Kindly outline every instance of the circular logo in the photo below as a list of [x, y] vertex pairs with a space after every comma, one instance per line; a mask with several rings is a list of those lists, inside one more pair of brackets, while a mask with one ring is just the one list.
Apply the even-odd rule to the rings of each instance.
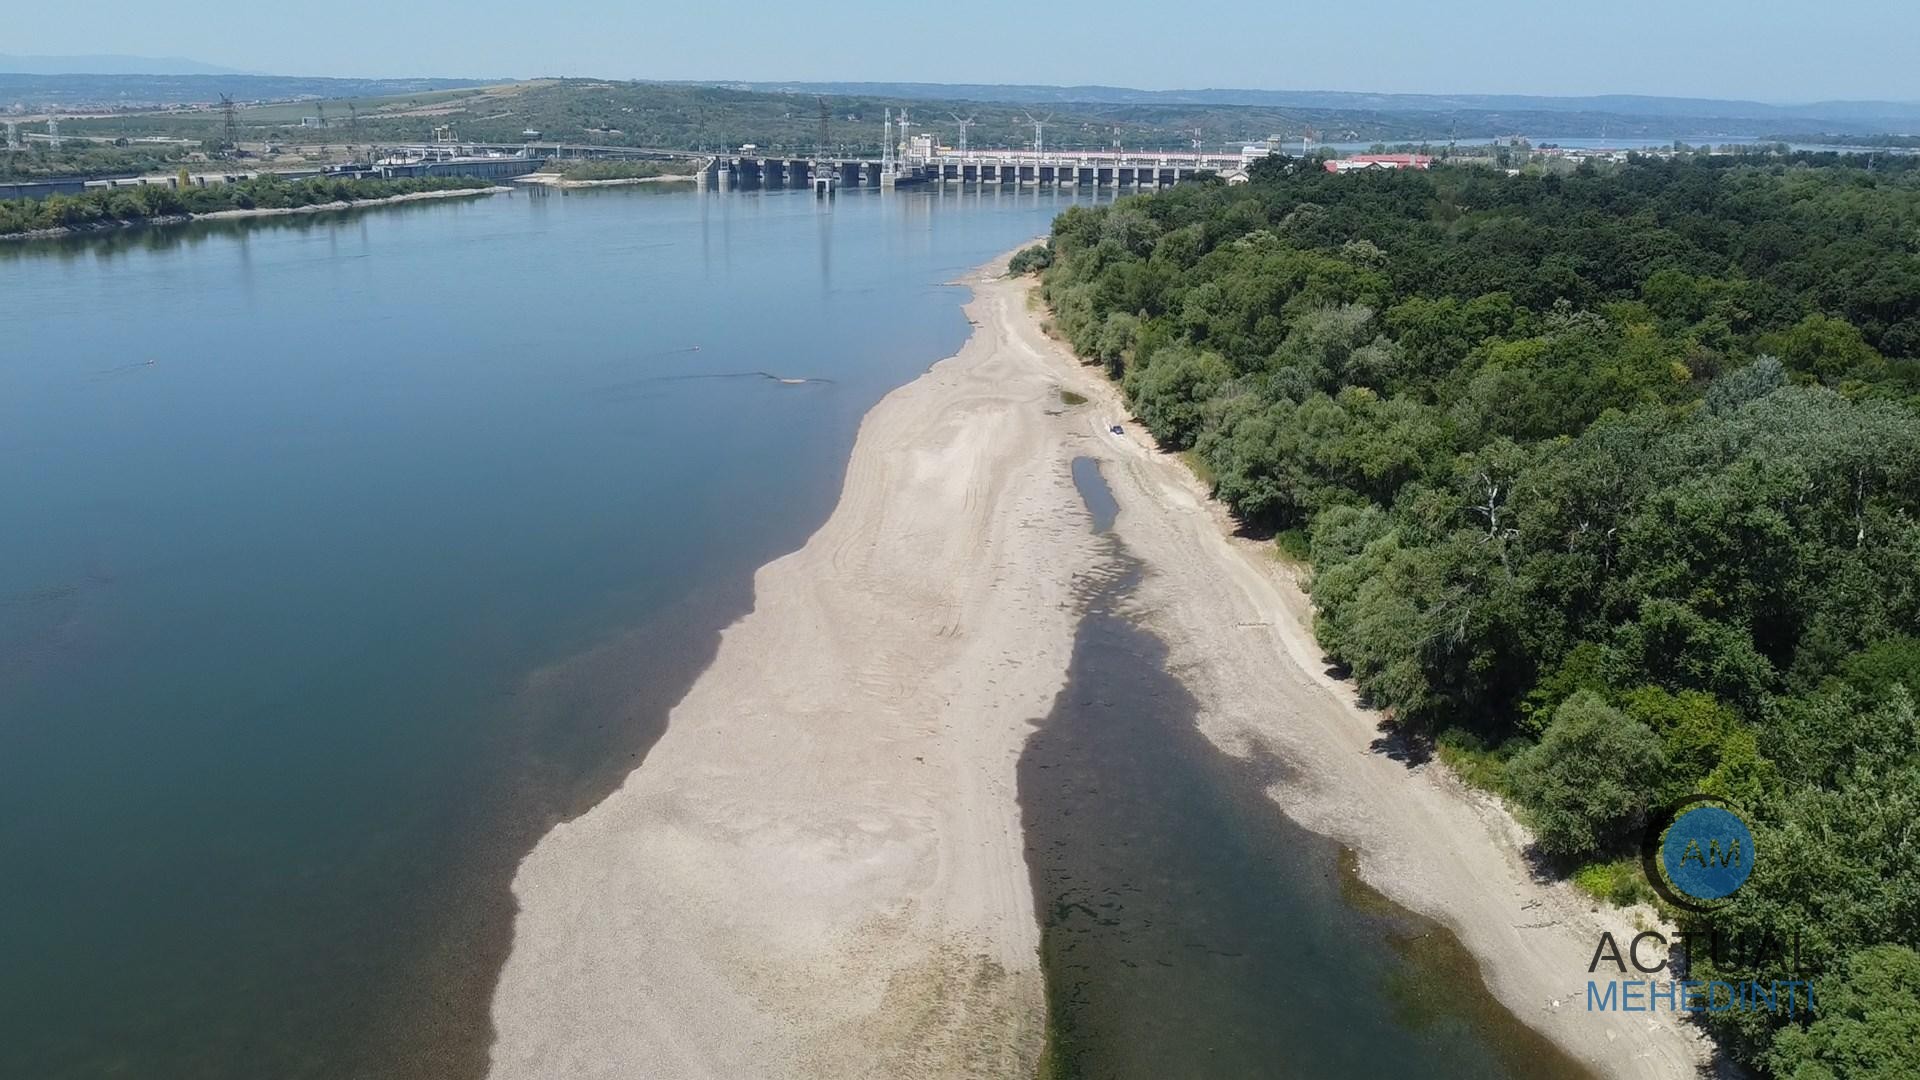
[[1740, 816], [1720, 800], [1709, 796], [1695, 796], [1673, 806], [1650, 822], [1643, 846], [1643, 858], [1650, 883], [1671, 903], [1697, 911], [1707, 910], [1737, 891], [1751, 875], [1756, 854], [1752, 832]]

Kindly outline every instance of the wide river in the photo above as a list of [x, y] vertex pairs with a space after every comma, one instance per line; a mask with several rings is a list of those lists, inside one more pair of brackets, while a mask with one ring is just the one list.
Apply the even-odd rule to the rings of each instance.
[[[753, 568], [800, 545], [831, 511], [860, 416], [884, 394], [955, 350], [969, 331], [952, 278], [1045, 229], [1074, 192], [730, 193], [644, 187], [422, 203], [337, 215], [155, 229], [0, 249], [0, 829], [0, 1077], [454, 1077], [482, 1072], [491, 1035], [486, 1005], [511, 934], [513, 866], [548, 826], [593, 805], [644, 757], [672, 704], [713, 652], [718, 629], [749, 608]], [[1375, 968], [1392, 962], [1393, 944], [1364, 921], [1328, 931]]]

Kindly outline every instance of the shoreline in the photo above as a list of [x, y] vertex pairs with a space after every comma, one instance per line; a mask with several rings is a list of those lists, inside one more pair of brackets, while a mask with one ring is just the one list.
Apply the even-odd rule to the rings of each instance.
[[563, 189], [571, 189], [659, 183], [691, 183], [697, 180], [697, 174], [666, 174], [647, 177], [576, 180], [567, 178], [564, 174], [546, 173], [533, 173], [515, 179], [514, 183], [524, 183]]
[[[1436, 764], [1410, 769], [1374, 747], [1378, 719], [1320, 664], [1304, 593], [1266, 547], [1242, 539], [1183, 462], [1141, 441], [1113, 383], [1044, 333], [1028, 279], [1005, 279], [1006, 255], [964, 277], [973, 332], [959, 352], [883, 398], [862, 420], [836, 508], [803, 547], [756, 572], [752, 611], [731, 625], [642, 765], [600, 805], [544, 835], [514, 875], [514, 939], [492, 999], [494, 1078], [564, 1075], [1033, 1076], [1044, 1047], [1044, 987], [1015, 767], [1033, 729], [1066, 685], [1085, 577], [1099, 563], [1098, 540], [1069, 473], [1073, 457], [1095, 457], [1120, 509], [1113, 532], [1147, 568], [1131, 608], [1169, 647], [1168, 668], [1200, 703], [1199, 733], [1229, 755], [1269, 750], [1291, 768], [1267, 793], [1294, 822], [1354, 849], [1361, 878], [1395, 902], [1445, 924], [1474, 956], [1482, 982], [1511, 1013], [1604, 1076], [1648, 1078], [1690, 1075], [1705, 1058], [1704, 1039], [1675, 1025], [1581, 1010], [1587, 963], [1599, 928], [1632, 934], [1624, 912], [1594, 910], [1567, 885], [1534, 881], [1520, 853], [1525, 833], [1495, 804], [1468, 791]], [[1088, 400], [1064, 407], [1062, 389]]]
[[83, 226], [66, 226], [1, 235], [0, 242], [22, 240], [45, 239], [113, 233], [133, 229], [206, 221], [288, 216], [357, 209], [433, 199], [486, 196], [512, 192], [510, 187], [496, 185], [485, 187], [413, 192], [372, 199], [333, 202], [295, 207], [236, 209], [197, 214], [163, 215], [135, 220], [109, 222]]
[[1391, 757], [1376, 712], [1362, 705], [1352, 684], [1331, 674], [1312, 631], [1313, 611], [1296, 568], [1275, 557], [1271, 544], [1243, 538], [1231, 517], [1182, 458], [1156, 447], [1124, 402], [1119, 385], [1046, 332], [1036, 285], [1027, 283], [1021, 337], [1057, 373], [1062, 385], [1085, 397], [1106, 479], [1120, 506], [1115, 532], [1150, 569], [1140, 588], [1139, 615], [1170, 647], [1169, 667], [1203, 704], [1198, 726], [1210, 741], [1229, 753], [1272, 752], [1293, 772], [1266, 793], [1296, 823], [1351, 850], [1359, 879], [1396, 904], [1443, 924], [1470, 954], [1487, 989], [1509, 1012], [1602, 1076], [1639, 1080], [1697, 1075], [1710, 1064], [1712, 1047], [1703, 1034], [1672, 1019], [1584, 1011], [1587, 966], [1602, 930], [1625, 942], [1638, 932], [1631, 910], [1602, 907], [1566, 882], [1538, 879], [1525, 857], [1529, 834], [1494, 797], [1466, 787], [1438, 759], [1412, 766]]
[[608, 1076], [1031, 1077], [1045, 1042], [1043, 983], [1016, 768], [1034, 718], [1045, 715], [1067, 679], [1082, 572], [1096, 562], [1096, 540], [1069, 476], [1070, 449], [1046, 414], [1058, 402], [1055, 379], [1007, 340], [1003, 288], [990, 279], [1005, 258], [962, 279], [974, 292], [963, 310], [976, 329], [959, 352], [883, 398], [862, 419], [835, 509], [801, 548], [758, 569], [751, 612], [724, 630], [717, 655], [670, 715], [665, 733], [615, 794], [543, 837], [516, 874], [514, 942], [493, 996], [493, 1077]]

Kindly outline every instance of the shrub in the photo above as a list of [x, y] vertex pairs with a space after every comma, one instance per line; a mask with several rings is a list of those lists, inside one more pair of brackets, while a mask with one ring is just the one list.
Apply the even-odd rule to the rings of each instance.
[[1540, 743], [1517, 757], [1507, 772], [1511, 788], [1529, 812], [1540, 849], [1556, 857], [1584, 858], [1612, 849], [1639, 823], [1660, 782], [1665, 765], [1660, 740], [1652, 730], [1611, 707], [1593, 691], [1581, 691], [1559, 706]]
[[1036, 273], [1049, 267], [1052, 263], [1052, 251], [1047, 244], [1036, 244], [1022, 250], [1015, 254], [1009, 262], [1009, 274], [1021, 275]]

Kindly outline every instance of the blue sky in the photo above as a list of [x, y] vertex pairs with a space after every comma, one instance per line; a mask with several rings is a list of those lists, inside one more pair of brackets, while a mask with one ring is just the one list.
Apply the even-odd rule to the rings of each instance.
[[1080, 83], [1139, 86], [1570, 94], [1633, 93], [1745, 98], [1781, 102], [1836, 98], [1920, 99], [1920, 0], [1437, 0], [1159, 0], [941, 0], [713, 3], [702, 0], [339, 0], [302, 9], [216, 0], [108, 1], [83, 18], [17, 20], [6, 51], [45, 54], [122, 53], [181, 56], [242, 69], [288, 74], [502, 76], [573, 74], [613, 77]]

